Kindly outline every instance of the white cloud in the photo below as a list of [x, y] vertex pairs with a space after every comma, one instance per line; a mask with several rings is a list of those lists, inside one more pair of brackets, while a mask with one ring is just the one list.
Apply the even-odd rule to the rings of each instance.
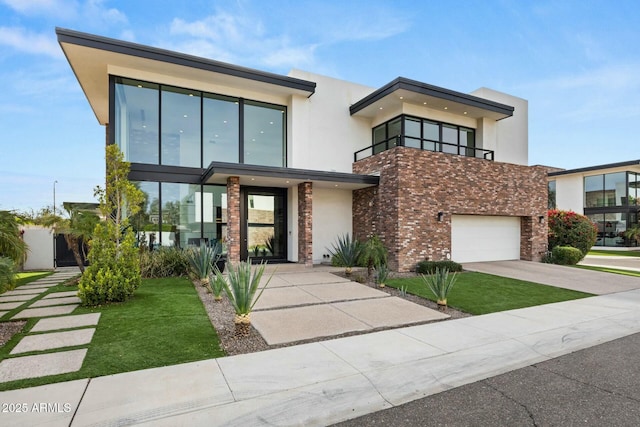
[[50, 36], [31, 32], [21, 27], [0, 27], [0, 44], [8, 46], [22, 53], [35, 54], [43, 54], [57, 59], [63, 57], [62, 51], [56, 42], [52, 32]]
[[127, 16], [122, 12], [115, 8], [110, 8], [104, 5], [105, 1], [103, 0], [88, 0], [81, 6], [81, 13], [84, 19], [90, 22], [94, 25], [106, 25], [108, 26], [113, 25], [126, 24], [128, 20]]
[[0, 0], [3, 3], [15, 11], [28, 16], [41, 15], [60, 18], [65, 17], [75, 17], [78, 6], [77, 1], [61, 0]]

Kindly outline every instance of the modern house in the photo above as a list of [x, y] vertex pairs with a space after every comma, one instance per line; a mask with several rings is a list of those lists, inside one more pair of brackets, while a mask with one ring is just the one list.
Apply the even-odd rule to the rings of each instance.
[[640, 188], [640, 160], [629, 161], [568, 170], [559, 170], [553, 171], [548, 174], [549, 207], [582, 213], [598, 226], [598, 234], [596, 246], [620, 247], [625, 246], [635, 246], [638, 242], [626, 238], [625, 233], [628, 228], [638, 224], [638, 215], [640, 211]]
[[183, 247], [196, 242], [224, 242], [229, 261], [257, 258], [313, 264], [328, 260], [328, 249], [340, 234], [352, 233], [361, 240], [374, 233], [379, 235], [389, 251], [391, 268], [407, 272], [420, 260], [452, 259], [460, 262], [512, 259], [538, 260], [546, 250], [547, 170], [528, 165], [528, 106], [525, 100], [485, 88], [466, 94], [399, 77], [379, 89], [297, 70], [283, 76], [157, 48], [56, 28], [58, 40], [100, 124], [106, 126], [106, 144], [118, 144], [131, 166], [130, 177], [147, 195], [142, 214], [133, 222], [140, 236], [148, 245], [174, 245]]

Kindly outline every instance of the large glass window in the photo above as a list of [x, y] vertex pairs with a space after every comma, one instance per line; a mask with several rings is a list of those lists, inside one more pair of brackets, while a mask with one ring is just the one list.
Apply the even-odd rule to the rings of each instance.
[[236, 163], [239, 163], [239, 103], [238, 99], [206, 94], [203, 97], [203, 166], [206, 168], [212, 161]]
[[640, 175], [635, 173], [629, 172], [628, 177], [628, 206], [636, 206], [640, 205], [638, 198], [640, 195], [640, 190], [637, 189], [640, 185]]
[[604, 206], [604, 182], [603, 175], [595, 175], [593, 176], [588, 176], [584, 178], [584, 207], [600, 207]]
[[619, 173], [605, 174], [604, 197], [605, 206], [619, 206], [626, 205], [626, 200], [627, 192], [626, 187], [627, 181], [626, 172], [621, 172]]
[[556, 182], [557, 181], [553, 180], [548, 182], [548, 209], [556, 209]]
[[200, 211], [200, 203], [196, 201], [200, 194], [200, 185], [171, 183], [161, 183], [162, 204], [161, 213], [162, 232], [161, 241], [163, 246], [172, 246], [184, 248], [191, 244], [199, 245], [201, 235], [200, 214], [197, 219], [195, 213]]
[[284, 167], [286, 166], [285, 145], [285, 111], [284, 107], [246, 101], [244, 107], [244, 163], [249, 164]]
[[[226, 238], [227, 232], [227, 199], [226, 186], [218, 185], [208, 185], [203, 187], [202, 201], [203, 211], [202, 215], [203, 231], [203, 236], [208, 244], [212, 245], [219, 243], [222, 245], [223, 253], [227, 252]], [[196, 221], [200, 220], [196, 211]]]
[[192, 167], [201, 167], [200, 143], [201, 139], [200, 120], [200, 93], [193, 91], [175, 88], [163, 87], [161, 102], [161, 125], [162, 129], [161, 136], [161, 164], [166, 165]]
[[140, 211], [132, 218], [130, 222], [133, 227], [137, 237], [137, 242], [140, 247], [147, 247], [153, 249], [157, 247], [160, 243], [160, 221], [159, 210], [160, 206], [159, 195], [159, 183], [155, 182], [133, 182], [134, 185], [142, 191], [144, 195]]
[[416, 148], [421, 148], [421, 142], [422, 138], [421, 133], [421, 123], [419, 119], [411, 118], [407, 117], [404, 122], [405, 130], [405, 146]]
[[159, 122], [159, 100], [158, 85], [149, 83], [140, 82], [123, 78], [115, 78], [115, 84], [114, 121], [115, 125], [114, 136], [114, 142], [118, 144], [124, 155], [125, 160], [129, 162], [148, 163], [157, 164], [159, 160], [159, 142], [158, 138]]

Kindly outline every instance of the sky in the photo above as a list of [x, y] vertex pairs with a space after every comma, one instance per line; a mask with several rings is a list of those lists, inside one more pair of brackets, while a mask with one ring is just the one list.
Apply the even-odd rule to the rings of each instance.
[[58, 208], [63, 201], [94, 201], [93, 188], [104, 183], [104, 128], [99, 125], [56, 39], [55, 26], [177, 51], [281, 74], [297, 68], [378, 88], [400, 76], [466, 93], [485, 86], [529, 101], [529, 162], [568, 169], [640, 159], [640, 144], [636, 136], [640, 125], [640, 10], [636, 1], [490, 0], [406, 1], [402, 0], [326, 1], [249, 0], [219, 1], [0, 0], [0, 210], [36, 210], [53, 204], [54, 192]]

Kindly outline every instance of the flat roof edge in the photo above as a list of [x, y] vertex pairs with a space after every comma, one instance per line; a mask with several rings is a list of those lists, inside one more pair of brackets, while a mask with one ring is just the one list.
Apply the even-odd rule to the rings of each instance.
[[609, 169], [621, 167], [630, 166], [640, 165], [640, 159], [636, 160], [621, 162], [600, 165], [581, 168], [566, 170], [555, 172], [548, 173], [548, 176], [558, 176], [586, 172], [594, 171], [602, 169]]
[[101, 36], [94, 35], [73, 30], [56, 27], [56, 32], [59, 44], [67, 43], [102, 50], [180, 65], [257, 81], [299, 90], [313, 94], [317, 83], [296, 78], [234, 65], [223, 62], [168, 50]]
[[398, 77], [391, 82], [378, 89], [350, 106], [350, 114], [353, 115], [370, 105], [396, 91], [402, 89], [455, 102], [488, 110], [509, 116], [512, 116], [515, 109], [514, 107], [476, 96], [455, 91], [402, 77]]

